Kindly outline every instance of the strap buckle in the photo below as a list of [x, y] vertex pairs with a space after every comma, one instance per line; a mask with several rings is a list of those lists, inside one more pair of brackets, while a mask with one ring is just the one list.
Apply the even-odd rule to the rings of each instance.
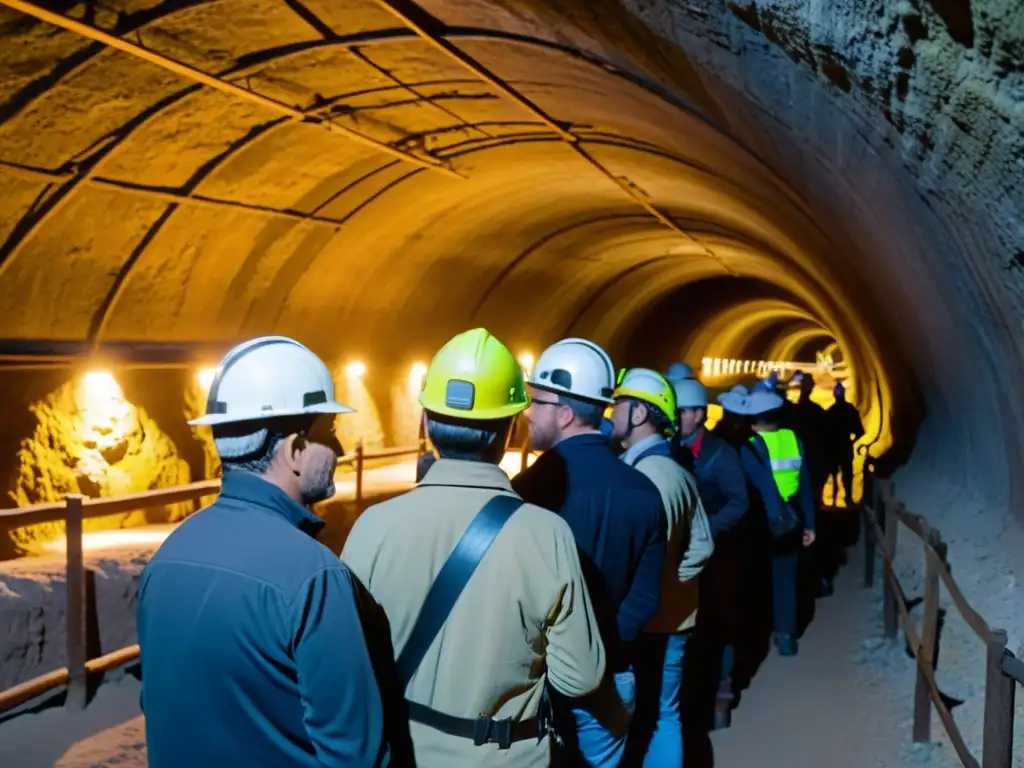
[[512, 742], [512, 729], [513, 721], [509, 719], [497, 720], [481, 713], [474, 721], [474, 729], [473, 742], [476, 747], [489, 743], [497, 744], [499, 749], [509, 749]]

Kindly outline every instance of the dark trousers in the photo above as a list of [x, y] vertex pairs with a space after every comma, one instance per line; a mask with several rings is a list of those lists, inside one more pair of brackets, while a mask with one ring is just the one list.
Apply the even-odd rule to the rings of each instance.
[[834, 464], [830, 471], [830, 477], [832, 481], [832, 504], [835, 506], [839, 497], [838, 488], [840, 477], [842, 478], [844, 493], [844, 502], [847, 507], [852, 506], [854, 502], [853, 497], [853, 455], [852, 452], [848, 455], [844, 455], [835, 460]]
[[772, 585], [773, 631], [778, 634], [796, 634], [798, 613], [798, 576], [800, 556], [799, 539], [791, 542], [789, 536], [783, 541], [776, 541], [772, 554]]

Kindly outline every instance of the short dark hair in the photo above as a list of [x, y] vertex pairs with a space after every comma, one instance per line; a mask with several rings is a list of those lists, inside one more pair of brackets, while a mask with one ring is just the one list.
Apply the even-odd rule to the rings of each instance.
[[558, 403], [571, 409], [575, 419], [580, 425], [592, 428], [599, 428], [602, 422], [607, 405], [602, 403], [580, 399], [569, 395], [558, 394]]
[[440, 458], [461, 460], [495, 464], [499, 463], [505, 451], [506, 441], [512, 422], [511, 418], [481, 421], [458, 418], [427, 411], [427, 435]]
[[756, 426], [773, 427], [780, 427], [782, 420], [782, 408], [777, 408], [751, 417], [751, 423]]

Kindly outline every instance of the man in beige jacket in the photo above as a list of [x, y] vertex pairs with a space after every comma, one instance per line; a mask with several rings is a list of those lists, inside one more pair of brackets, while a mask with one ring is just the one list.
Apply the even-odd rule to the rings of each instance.
[[439, 351], [426, 374], [420, 400], [426, 412], [428, 436], [439, 457], [415, 490], [368, 509], [353, 526], [341, 557], [386, 612], [410, 715], [410, 730], [418, 768], [450, 768], [457, 766], [540, 768], [550, 763], [544, 684], [571, 698], [596, 690], [604, 674], [605, 658], [571, 529], [553, 512], [522, 502], [499, 466], [514, 417], [528, 406], [522, 370], [512, 354], [483, 328], [458, 335]]
[[695, 479], [674, 460], [667, 437], [674, 427], [676, 407], [674, 388], [664, 376], [654, 370], [637, 368], [622, 372], [613, 396], [615, 400], [612, 439], [620, 441], [625, 451], [620, 458], [648, 477], [660, 491], [667, 520], [667, 544], [658, 614], [647, 625], [636, 650], [637, 702], [626, 758], [630, 765], [654, 767], [683, 765], [681, 702], [684, 655], [687, 641], [696, 622], [698, 599], [697, 577], [714, 550], [710, 526], [698, 494]]

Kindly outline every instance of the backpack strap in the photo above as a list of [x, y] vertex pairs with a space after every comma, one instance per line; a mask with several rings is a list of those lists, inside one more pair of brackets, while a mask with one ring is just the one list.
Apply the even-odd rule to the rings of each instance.
[[420, 610], [409, 638], [397, 660], [397, 669], [404, 690], [419, 667], [427, 651], [440, 631], [476, 568], [507, 521], [525, 503], [520, 497], [504, 494], [493, 496], [473, 519], [437, 575]]

